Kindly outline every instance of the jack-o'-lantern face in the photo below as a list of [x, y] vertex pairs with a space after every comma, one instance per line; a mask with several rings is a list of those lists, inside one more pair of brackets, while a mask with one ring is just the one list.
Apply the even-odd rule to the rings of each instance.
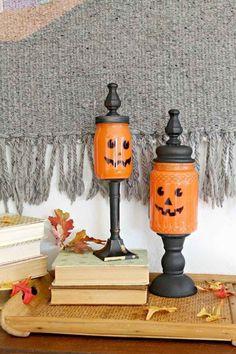
[[198, 187], [198, 176], [193, 164], [189, 163], [182, 163], [178, 164], [170, 163], [156, 163], [150, 176], [150, 225], [153, 231], [159, 234], [170, 235], [186, 235], [192, 232], [196, 229], [197, 215]]
[[[108, 156], [104, 156], [105, 161], [108, 165], [112, 165], [114, 168], [118, 168], [119, 166], [120, 165], [124, 167], [131, 164], [131, 159], [130, 152], [129, 146], [130, 148], [130, 141], [122, 139], [122, 142], [118, 141], [121, 140], [118, 138], [116, 139], [109, 139], [107, 143], [108, 150], [107, 151], [107, 155], [109, 155], [109, 158]], [[127, 154], [125, 150], [129, 150]], [[111, 149], [113, 151], [108, 151]], [[118, 144], [118, 149], [117, 147]]]
[[131, 174], [132, 170], [132, 146], [131, 135], [128, 128], [128, 124], [106, 123], [102, 124], [97, 124], [95, 137], [94, 141], [95, 163], [95, 173], [97, 178], [104, 179], [124, 179], [128, 178]]
[[[169, 195], [167, 196], [162, 186], [161, 186], [157, 188], [157, 195], [161, 198], [156, 199], [161, 201], [157, 204], [155, 204], [156, 209], [164, 216], [167, 216], [174, 217], [179, 214], [183, 213], [184, 206], [182, 205], [178, 202], [178, 197], [181, 201], [183, 194], [182, 188], [178, 187], [174, 190], [174, 195]], [[178, 204], [177, 206], [175, 205]]]

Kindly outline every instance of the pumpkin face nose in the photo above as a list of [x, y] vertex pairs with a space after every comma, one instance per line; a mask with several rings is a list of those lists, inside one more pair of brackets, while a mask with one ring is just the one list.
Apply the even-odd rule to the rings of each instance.
[[169, 197], [165, 202], [165, 205], [172, 205], [172, 203]]

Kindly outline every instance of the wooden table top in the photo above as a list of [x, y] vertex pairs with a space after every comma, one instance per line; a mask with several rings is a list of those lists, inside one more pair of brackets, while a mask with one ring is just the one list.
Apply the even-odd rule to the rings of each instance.
[[138, 354], [142, 353], [149, 354], [155, 353], [162, 354], [179, 354], [177, 353], [186, 354], [201, 354], [205, 353], [210, 354], [236, 354], [236, 348], [229, 342], [196, 341], [174, 340], [150, 339], [139, 339], [92, 337], [80, 336], [59, 335], [33, 334], [26, 338], [19, 338], [11, 336], [6, 333], [0, 328], [0, 354], [38, 353], [42, 354], [71, 353], [83, 354], [87, 353], [92, 354], [117, 354], [121, 353], [130, 354]]

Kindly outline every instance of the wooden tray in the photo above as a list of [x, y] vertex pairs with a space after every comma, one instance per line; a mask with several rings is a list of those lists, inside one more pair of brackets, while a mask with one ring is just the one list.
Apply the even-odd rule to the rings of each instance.
[[[233, 345], [236, 345], [236, 301], [235, 297], [228, 298], [224, 301], [223, 314], [224, 319], [214, 322], [207, 323], [204, 319], [195, 317], [203, 306], [210, 310], [219, 301], [213, 293], [200, 291], [192, 297], [177, 299], [160, 298], [149, 293], [147, 306], [106, 306], [50, 305], [50, 292], [49, 287], [51, 280], [50, 275], [43, 278], [32, 280], [32, 285], [37, 289], [38, 293], [28, 306], [22, 303], [22, 294], [18, 293], [5, 304], [2, 311], [2, 327], [10, 334], [22, 337], [27, 337], [31, 333], [54, 333], [84, 335], [127, 337], [160, 338], [191, 339], [231, 341]], [[191, 275], [195, 282], [201, 285], [203, 281], [208, 281], [213, 279], [224, 282], [232, 290], [236, 291], [236, 276], [206, 275]], [[160, 306], [177, 307], [177, 312], [168, 314], [158, 313], [154, 314], [150, 321], [146, 320], [147, 309], [148, 305], [156, 306]]]

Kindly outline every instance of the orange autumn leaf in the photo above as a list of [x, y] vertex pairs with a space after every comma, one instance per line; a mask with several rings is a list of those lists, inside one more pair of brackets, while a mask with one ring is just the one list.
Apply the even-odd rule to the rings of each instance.
[[90, 237], [86, 234], [86, 230], [82, 230], [78, 232], [77, 232], [75, 236], [69, 243], [65, 245], [65, 249], [78, 253], [83, 254], [81, 253], [89, 252], [93, 251], [91, 247], [89, 246], [88, 242], [91, 242], [99, 244], [103, 244], [107, 241], [98, 239], [91, 237]]
[[74, 228], [73, 221], [74, 220], [70, 219], [69, 220], [70, 214], [66, 212], [64, 212], [60, 209], [55, 209], [54, 212], [56, 216], [54, 217], [49, 216], [49, 218], [48, 218], [52, 226], [58, 231], [59, 231], [61, 244], [70, 234], [72, 229]]
[[205, 287], [197, 286], [198, 290], [200, 290], [204, 292], [212, 292], [216, 295], [215, 296], [221, 299], [227, 298], [227, 297], [236, 295], [236, 293], [234, 292], [229, 291], [225, 285], [221, 282], [217, 281], [209, 281], [211, 282], [207, 282], [207, 287]]

